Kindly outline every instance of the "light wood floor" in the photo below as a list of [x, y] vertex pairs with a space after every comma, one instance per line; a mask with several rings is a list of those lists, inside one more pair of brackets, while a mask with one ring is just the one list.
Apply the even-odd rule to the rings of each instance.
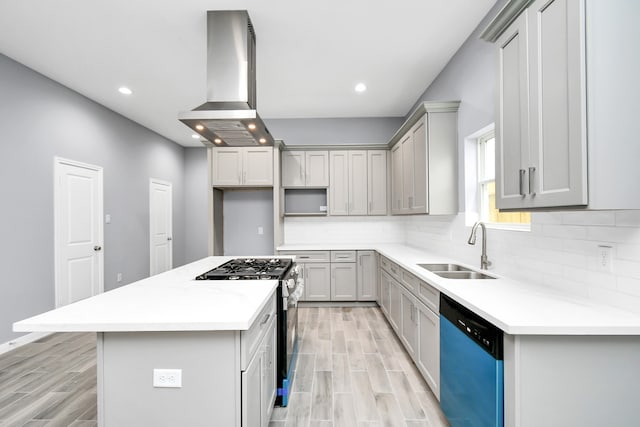
[[[316, 308], [306, 307], [299, 310], [300, 352], [290, 405], [286, 408], [275, 408], [270, 426], [320, 427], [427, 426], [433, 427], [448, 426], [441, 412], [437, 401], [404, 350], [378, 308]], [[0, 356], [0, 427], [27, 426], [31, 427], [52, 426], [96, 427], [96, 368], [95, 333], [64, 333], [49, 336]]]
[[299, 320], [301, 345], [290, 404], [287, 408], [275, 408], [269, 427], [293, 426], [318, 427], [428, 426], [433, 427], [448, 426], [437, 401], [399, 341], [378, 307], [356, 308], [300, 308]]

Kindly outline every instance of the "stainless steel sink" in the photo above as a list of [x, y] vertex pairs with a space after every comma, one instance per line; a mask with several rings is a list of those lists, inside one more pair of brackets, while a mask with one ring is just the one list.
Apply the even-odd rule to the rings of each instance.
[[495, 279], [495, 277], [490, 276], [480, 272], [472, 271], [446, 271], [442, 272], [433, 272], [436, 274], [444, 278], [453, 279]]
[[421, 267], [429, 271], [434, 272], [464, 272], [473, 271], [468, 268], [455, 264], [448, 264], [439, 263], [435, 264], [417, 264]]
[[438, 263], [436, 264], [417, 264], [421, 267], [444, 278], [453, 279], [494, 279], [496, 278], [477, 271], [475, 271], [461, 265], [453, 264]]

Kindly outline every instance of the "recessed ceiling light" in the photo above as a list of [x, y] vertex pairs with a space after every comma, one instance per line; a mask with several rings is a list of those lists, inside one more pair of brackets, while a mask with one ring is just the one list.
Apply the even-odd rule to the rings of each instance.
[[201, 138], [200, 137], [200, 135], [196, 134], [192, 134], [192, 138], [195, 139]]
[[218, 138], [214, 139], [214, 141], [217, 145], [218, 144], [222, 143], [222, 140]]
[[127, 87], [123, 86], [118, 89], [118, 91], [122, 94], [126, 95], [130, 95], [133, 93], [131, 89]]
[[356, 92], [362, 92], [366, 91], [367, 88], [365, 84], [363, 83], [358, 83], [354, 88]]
[[249, 130], [254, 130], [256, 129], [256, 125], [253, 123], [249, 123], [251, 124], [247, 124], [249, 125], [247, 126]]
[[202, 131], [204, 128], [204, 126], [199, 124], [194, 127], [199, 131]]
[[263, 144], [267, 142], [265, 138], [261, 138], [260, 137], [259, 142]]

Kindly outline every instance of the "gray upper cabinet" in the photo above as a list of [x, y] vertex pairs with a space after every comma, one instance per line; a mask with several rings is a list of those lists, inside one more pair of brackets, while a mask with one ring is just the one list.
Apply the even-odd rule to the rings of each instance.
[[583, 88], [584, 56], [581, 46], [584, 40], [584, 33], [581, 27], [583, 8], [579, 1], [546, 0], [533, 2], [502, 35], [498, 41], [499, 79], [498, 84], [500, 96], [496, 137], [497, 145], [497, 177], [496, 181], [497, 207], [504, 209], [586, 205], [588, 201], [587, 188], [587, 143], [583, 117], [586, 107]]
[[292, 151], [282, 151], [282, 187], [288, 188], [303, 187], [312, 187], [319, 188], [328, 187], [329, 183], [329, 162], [328, 151], [316, 151], [292, 150]]
[[369, 150], [367, 153], [367, 166], [368, 184], [367, 188], [368, 200], [368, 206], [367, 211], [368, 215], [387, 215], [387, 150]]
[[211, 178], [213, 187], [249, 186], [254, 187], [269, 186], [273, 185], [273, 147], [214, 147], [212, 150]]
[[457, 111], [459, 102], [445, 102], [439, 103], [425, 102], [420, 105], [392, 138], [391, 143], [392, 214], [456, 214], [458, 209], [457, 184]]
[[330, 152], [329, 215], [385, 215], [387, 211], [386, 204], [386, 150], [336, 150]]
[[498, 208], [524, 210], [542, 208], [568, 207], [595, 209], [640, 209], [640, 169], [636, 164], [640, 154], [640, 145], [631, 142], [640, 131], [640, 123], [635, 116], [636, 102], [640, 93], [637, 77], [640, 73], [640, 51], [637, 47], [640, 31], [633, 18], [640, 15], [640, 3], [621, 0], [603, 1], [593, 0], [522, 0], [508, 2], [484, 32], [482, 38], [496, 43], [498, 66], [498, 96], [496, 121], [496, 203]]

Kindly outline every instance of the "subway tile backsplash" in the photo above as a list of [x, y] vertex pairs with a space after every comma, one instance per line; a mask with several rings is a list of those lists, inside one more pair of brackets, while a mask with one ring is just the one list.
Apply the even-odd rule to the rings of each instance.
[[[533, 212], [531, 231], [511, 231], [488, 228], [488, 255], [493, 264], [490, 271], [517, 279], [553, 288], [561, 292], [570, 293], [628, 310], [640, 313], [640, 211], [578, 211], [574, 212]], [[481, 248], [479, 235], [475, 247], [467, 244], [471, 227], [465, 225], [464, 213], [454, 216], [438, 216], [418, 215], [414, 216], [291, 218], [285, 218], [285, 243], [403, 243], [433, 251], [479, 268]], [[599, 245], [612, 246], [611, 272], [600, 266]]]

